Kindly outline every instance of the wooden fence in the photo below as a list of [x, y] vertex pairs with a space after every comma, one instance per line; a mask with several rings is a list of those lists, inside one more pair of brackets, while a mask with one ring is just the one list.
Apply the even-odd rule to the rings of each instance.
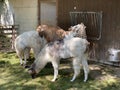
[[14, 41], [17, 35], [18, 30], [17, 32], [19, 26], [17, 25], [11, 25], [7, 26], [0, 26], [0, 51], [7, 51], [14, 50]]

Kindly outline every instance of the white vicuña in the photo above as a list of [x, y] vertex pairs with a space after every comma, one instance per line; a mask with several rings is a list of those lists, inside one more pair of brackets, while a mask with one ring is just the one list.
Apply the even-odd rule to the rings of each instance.
[[40, 72], [45, 66], [48, 62], [51, 62], [53, 66], [54, 70], [54, 79], [53, 77], [52, 81], [55, 81], [57, 77], [58, 73], [59, 63], [61, 58], [68, 58], [72, 57], [73, 61], [73, 66], [74, 72], [73, 79], [72, 77], [71, 81], [74, 81], [76, 77], [80, 72], [80, 64], [83, 66], [85, 77], [84, 79], [85, 83], [88, 77], [89, 69], [87, 61], [87, 56], [86, 51], [87, 47], [89, 44], [89, 42], [85, 39], [80, 38], [76, 37], [72, 37], [70, 33], [69, 35], [65, 37], [63, 41], [62, 40], [60, 41], [55, 41], [48, 44], [43, 48], [34, 62], [31, 66], [29, 70], [29, 72], [32, 76], [34, 79], [34, 76]]

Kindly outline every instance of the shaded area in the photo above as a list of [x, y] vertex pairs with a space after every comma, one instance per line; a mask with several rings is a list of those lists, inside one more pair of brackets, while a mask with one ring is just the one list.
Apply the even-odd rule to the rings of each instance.
[[[0, 53], [0, 90], [38, 90], [119, 90], [120, 88], [120, 72], [120, 68], [103, 65], [96, 63], [91, 63], [89, 64], [91, 72], [90, 70], [90, 72], [88, 80], [86, 83], [83, 82], [84, 76], [83, 70], [81, 70], [81, 74], [77, 77], [75, 81], [71, 83], [70, 81], [71, 77], [72, 79], [73, 71], [71, 67], [72, 66], [70, 61], [68, 62], [62, 62], [60, 66], [58, 80], [57, 78], [56, 82], [52, 82], [50, 81], [53, 77], [53, 69], [51, 65], [52, 64], [50, 64], [43, 69], [37, 76], [35, 79], [31, 79], [31, 76], [28, 74], [27, 69], [26, 69], [19, 65], [19, 60], [15, 53]], [[33, 60], [31, 61], [29, 61], [29, 63], [33, 62]]]

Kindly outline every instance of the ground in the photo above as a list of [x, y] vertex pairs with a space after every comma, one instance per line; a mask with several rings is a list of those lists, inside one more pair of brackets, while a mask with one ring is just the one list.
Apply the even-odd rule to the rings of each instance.
[[47, 65], [37, 76], [35, 79], [31, 79], [31, 78], [27, 71], [28, 70], [21, 66], [20, 67], [18, 56], [17, 58], [16, 53], [11, 53], [7, 52], [9, 53], [0, 53], [0, 90], [120, 90], [120, 67], [115, 67], [107, 65], [97, 63], [93, 63], [89, 62], [90, 71], [88, 80], [85, 84], [85, 82], [83, 82], [84, 77], [83, 70], [81, 70], [81, 74], [78, 76], [74, 82], [70, 82], [70, 80], [72, 77], [73, 73], [72, 66], [71, 62], [66, 62], [68, 63], [63, 62], [61, 63], [59, 73], [58, 79], [54, 82], [49, 81], [53, 78], [53, 67], [52, 69], [51, 65]]

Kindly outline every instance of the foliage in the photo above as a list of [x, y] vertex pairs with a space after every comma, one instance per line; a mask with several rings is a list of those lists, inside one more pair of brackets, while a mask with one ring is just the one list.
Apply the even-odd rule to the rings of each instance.
[[0, 2], [4, 2], [6, 0], [0, 0]]
[[10, 50], [11, 48], [11, 38], [5, 35], [3, 34], [5, 33], [0, 32], [0, 50], [6, 51], [4, 50]]
[[0, 15], [6, 7], [5, 0], [0, 0]]
[[[74, 81], [76, 82], [70, 82], [70, 80], [72, 77], [73, 72], [71, 68], [67, 68], [61, 69], [59, 71], [59, 76], [57, 81], [56, 82], [52, 82], [50, 81], [53, 77], [53, 68], [50, 66], [43, 69], [40, 73], [35, 79], [31, 79], [30, 75], [28, 74], [27, 69], [25, 69], [21, 66], [19, 64], [19, 60], [15, 53], [0, 53], [0, 86], [0, 90], [120, 90], [120, 78], [116, 77], [113, 77], [111, 73], [114, 73], [106, 67], [104, 68], [103, 69], [101, 75], [102, 75], [101, 79], [94, 79], [96, 78], [91, 76], [93, 76], [93, 71], [91, 71], [88, 81], [85, 84], [83, 81], [83, 71], [82, 71], [80, 76]], [[61, 66], [63, 67], [64, 65], [62, 62]], [[103, 72], [104, 70], [104, 74]]]

